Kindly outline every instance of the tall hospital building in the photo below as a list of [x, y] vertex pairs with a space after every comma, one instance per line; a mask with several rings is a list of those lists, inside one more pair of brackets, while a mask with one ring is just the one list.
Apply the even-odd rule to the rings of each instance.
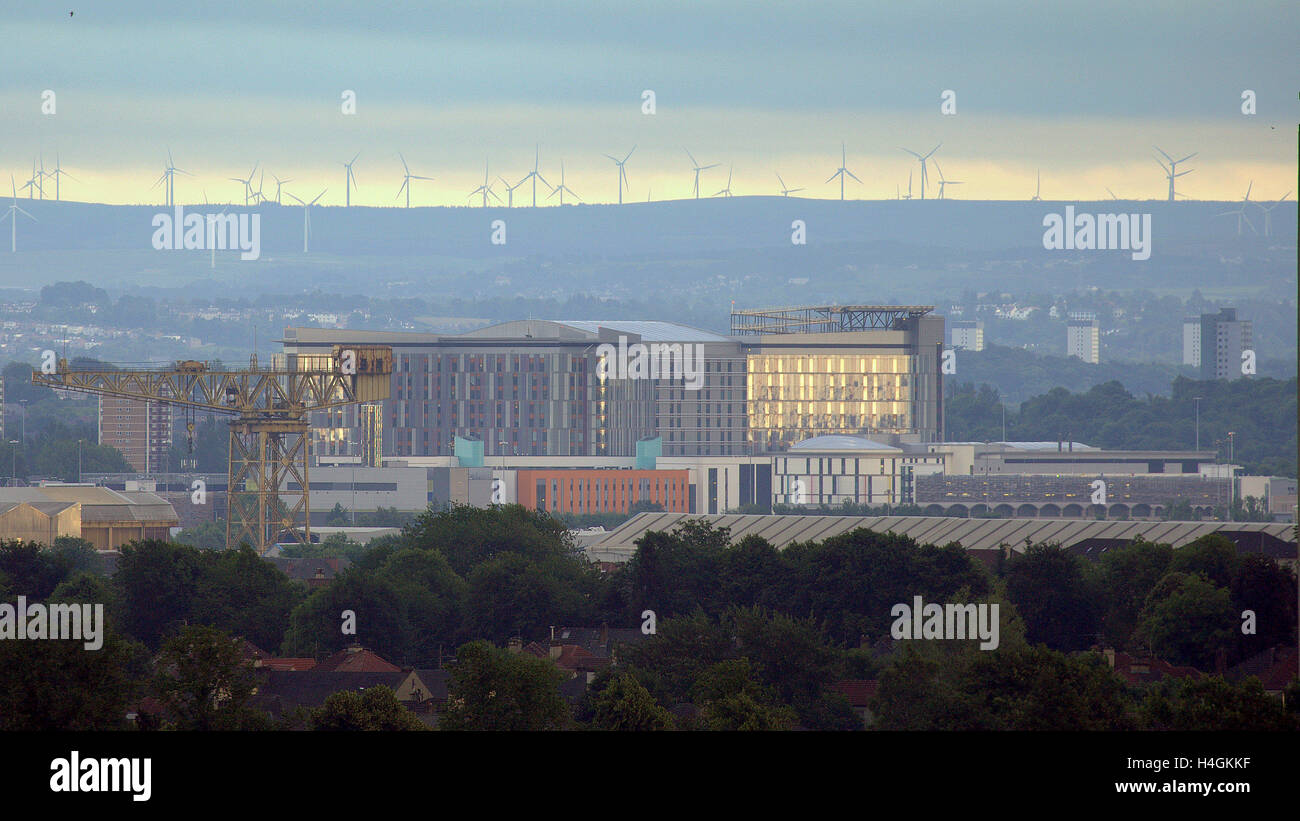
[[780, 451], [815, 435], [867, 434], [877, 441], [922, 443], [943, 441], [941, 369], [945, 319], [931, 314], [932, 306], [816, 306], [732, 312], [730, 335], [721, 335], [666, 321], [511, 321], [456, 335], [303, 328], [286, 328], [279, 367], [310, 369], [337, 346], [389, 345], [393, 350], [392, 386], [387, 401], [312, 414], [312, 451], [317, 461], [355, 461], [377, 465], [377, 457], [451, 456], [456, 438], [480, 441], [486, 456], [634, 456], [638, 441], [660, 437], [663, 456], [738, 456]]

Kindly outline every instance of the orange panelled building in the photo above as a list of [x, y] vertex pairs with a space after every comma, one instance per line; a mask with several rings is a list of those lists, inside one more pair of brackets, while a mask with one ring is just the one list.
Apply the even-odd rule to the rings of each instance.
[[689, 470], [627, 469], [566, 469], [532, 470], [522, 469], [517, 471], [518, 503], [527, 508], [556, 512], [583, 513], [627, 513], [632, 504], [646, 502], [661, 505], [666, 512], [691, 512]]

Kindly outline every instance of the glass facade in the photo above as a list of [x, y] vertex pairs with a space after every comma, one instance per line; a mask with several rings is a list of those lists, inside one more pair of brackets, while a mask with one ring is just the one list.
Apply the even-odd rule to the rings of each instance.
[[914, 391], [917, 362], [914, 355], [861, 353], [831, 354], [792, 352], [748, 356], [748, 425], [750, 441], [763, 447], [783, 448], [814, 435], [832, 434], [907, 433], [914, 429]]

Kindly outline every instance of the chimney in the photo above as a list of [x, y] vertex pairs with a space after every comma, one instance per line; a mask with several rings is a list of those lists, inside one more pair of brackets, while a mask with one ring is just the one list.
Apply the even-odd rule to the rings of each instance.
[[523, 643], [521, 637], [515, 636], [517, 637], [512, 637], [508, 640], [507, 649], [510, 654], [518, 654], [522, 651]]
[[562, 646], [560, 642], [553, 640], [550, 644], [549, 655], [551, 659], [558, 659], [562, 652]]
[[1113, 669], [1115, 665], [1115, 650], [1112, 648], [1107, 648], [1103, 651], [1109, 666]]

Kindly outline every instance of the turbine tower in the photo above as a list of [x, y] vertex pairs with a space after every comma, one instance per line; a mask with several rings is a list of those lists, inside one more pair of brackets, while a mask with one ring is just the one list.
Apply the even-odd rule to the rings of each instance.
[[1271, 235], [1271, 211], [1288, 198], [1291, 192], [1289, 191], [1278, 200], [1266, 207], [1261, 203], [1255, 203], [1263, 214], [1264, 218], [1263, 224], [1264, 228], [1264, 236], [1267, 237]]
[[829, 183], [837, 177], [840, 179], [840, 200], [844, 202], [844, 184], [845, 176], [851, 177], [861, 185], [861, 180], [846, 168], [846, 150], [845, 145], [842, 141], [842, 158], [841, 165], [837, 170], [825, 183]]
[[[165, 196], [165, 205], [169, 207], [175, 205], [174, 196], [174, 174], [179, 173], [192, 176], [187, 172], [175, 167], [170, 150], [168, 148], [168, 162], [163, 173], [155, 183], [153, 187], [157, 187], [161, 183], [166, 183], [164, 188]], [[45, 175], [42, 169], [42, 175]]]
[[1257, 236], [1259, 233], [1246, 215], [1245, 208], [1249, 204], [1249, 195], [1253, 186], [1252, 180], [1240, 205], [1237, 209], [1214, 215], [1215, 217], [1233, 215], [1237, 216], [1237, 237], [1243, 236], [1242, 225], [1244, 221]]
[[[1041, 171], [1038, 171], [1037, 176], [1036, 192], [1031, 199], [1031, 201], [1037, 201], [1041, 200], [1040, 194], [1041, 190]], [[936, 165], [937, 167], [937, 160]]]
[[54, 170], [48, 175], [54, 178], [56, 186], [56, 201], [60, 201], [60, 176], [66, 176], [71, 179], [76, 180], [72, 175], [62, 169], [60, 163], [58, 154], [56, 152], [56, 165]]
[[960, 181], [949, 181], [944, 178], [941, 168], [936, 159], [935, 164], [940, 177], [940, 188], [938, 198], [940, 200], [944, 199], [945, 186], [949, 184], [965, 184]]
[[37, 190], [41, 188], [42, 194], [41, 198], [43, 199], [43, 187], [41, 183], [41, 177], [37, 176], [36, 163], [36, 159], [33, 157], [32, 172], [32, 176], [25, 183], [23, 187], [28, 190], [28, 199], [34, 199]]
[[276, 195], [275, 200], [277, 205], [281, 205], [281, 189], [282, 185], [294, 181], [291, 179], [282, 180], [273, 174], [273, 178], [276, 182]]
[[354, 156], [351, 161], [341, 164], [345, 169], [345, 207], [350, 207], [350, 193], [356, 186], [355, 178], [352, 166], [360, 154], [359, 150]]
[[548, 199], [558, 193], [560, 196], [560, 205], [564, 205], [564, 192], [568, 193], [580, 201], [580, 197], [571, 189], [565, 184], [565, 169], [563, 159], [561, 165], [561, 180], [559, 185], [554, 187]]
[[247, 178], [227, 178], [231, 181], [235, 181], [241, 183], [244, 188], [245, 207], [249, 205], [249, 200], [252, 194], [251, 181], [257, 170], [258, 162], [254, 166]]
[[630, 191], [630, 187], [625, 170], [625, 164], [635, 150], [636, 144], [621, 161], [615, 157], [607, 154], [603, 154], [614, 162], [618, 169], [618, 203], [622, 204], [623, 187], [626, 182]]
[[37, 219], [16, 205], [16, 185], [11, 173], [11, 182], [12, 200], [6, 214], [0, 218], [0, 223], [7, 219], [11, 219], [11, 253], [16, 253], [16, 228], [18, 220], [16, 215], [21, 214], [36, 222]]
[[508, 195], [507, 200], [507, 207], [513, 207], [513, 191], [518, 187], [522, 186], [523, 182], [527, 180], [527, 177], [512, 186], [505, 178], [499, 175], [498, 179], [506, 186]]
[[304, 232], [303, 236], [304, 244], [303, 254], [307, 254], [309, 249], [310, 221], [310, 207], [318, 202], [327, 190], [321, 192], [309, 203], [303, 201], [291, 193], [286, 191], [285, 194], [300, 204], [304, 210]]
[[920, 162], [921, 166], [921, 199], [925, 200], [925, 189], [928, 178], [926, 161], [941, 147], [942, 143], [940, 142], [929, 152], [923, 156], [909, 149], [901, 148], [901, 149], [917, 158]]
[[482, 197], [482, 206], [487, 208], [487, 198], [489, 194], [495, 198], [500, 203], [502, 199], [492, 190], [492, 186], [489, 183], [489, 177], [488, 164], [485, 160], [485, 172], [484, 183], [480, 186], [472, 191], [467, 197], [471, 198], [481, 193]]
[[778, 172], [776, 175], [780, 184], [782, 195], [788, 197], [789, 194], [805, 190], [804, 188], [796, 188], [792, 189], [788, 188]]
[[406, 207], [410, 208], [410, 180], [414, 179], [431, 180], [434, 178], [424, 176], [411, 174], [403, 155], [399, 151], [399, 158], [403, 165], [405, 172], [402, 185], [396, 195], [401, 196], [404, 188], [406, 195]]
[[514, 187], [510, 187], [511, 193], [514, 188], [531, 179], [532, 181], [532, 207], [536, 208], [536, 183], [539, 178], [549, 188], [553, 189], [551, 185], [539, 174], [539, 149], [535, 145], [535, 162], [534, 169], [523, 178]]
[[729, 167], [729, 172], [727, 186], [715, 193], [713, 196], [717, 196], [732, 197], [733, 195], [731, 191], [732, 169], [733, 168]]
[[1197, 151], [1178, 160], [1174, 160], [1171, 156], [1158, 147], [1152, 146], [1162, 155], [1168, 160], [1170, 166], [1166, 167], [1164, 163], [1157, 158], [1157, 161], [1165, 171], [1168, 181], [1168, 202], [1174, 202], [1176, 197], [1175, 188], [1175, 178], [1191, 173], [1192, 169], [1181, 172], [1177, 172], [1177, 166], [1182, 163], [1198, 155]]
[[909, 200], [913, 198], [912, 191], [913, 172], [909, 169], [909, 192], [907, 196], [901, 198], [904, 199]]
[[699, 188], [700, 174], [703, 170], [707, 170], [721, 165], [716, 163], [705, 166], [700, 166], [689, 150], [684, 148], [692, 163], [694, 174], [694, 198], [699, 200]]

